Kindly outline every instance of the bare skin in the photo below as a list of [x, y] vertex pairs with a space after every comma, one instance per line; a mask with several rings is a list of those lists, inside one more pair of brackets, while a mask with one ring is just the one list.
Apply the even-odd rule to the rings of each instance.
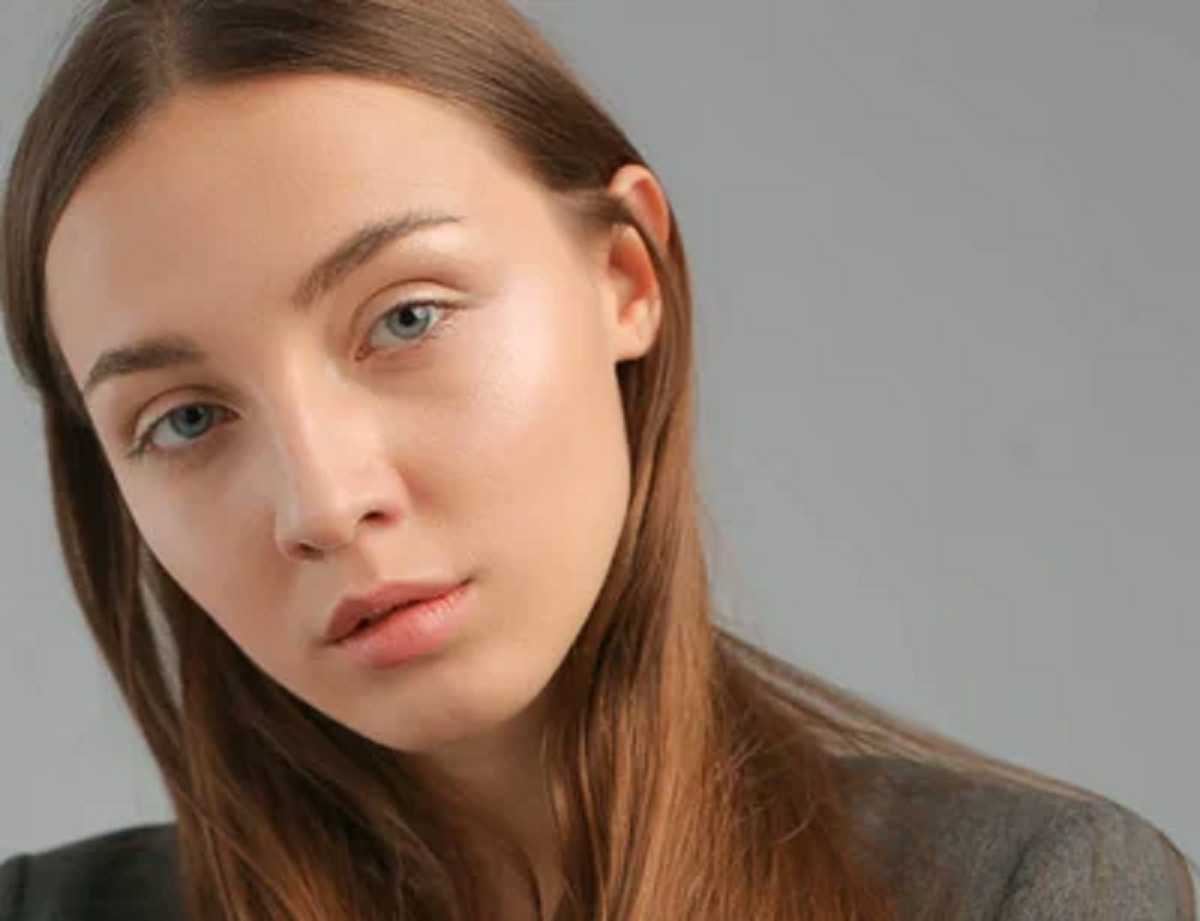
[[[570, 230], [546, 192], [518, 170], [489, 132], [459, 112], [414, 91], [349, 77], [292, 75], [178, 94], [84, 179], [51, 239], [47, 270], [50, 319], [74, 379], [82, 386], [101, 353], [149, 336], [175, 333], [191, 338], [207, 359], [111, 378], [87, 393], [87, 407], [139, 532], [157, 559], [257, 666], [310, 705], [366, 737], [457, 778], [515, 828], [536, 864], [547, 908], [557, 901], [559, 878], [537, 763], [537, 741], [549, 701], [541, 695], [587, 618], [610, 563], [629, 495], [628, 453], [615, 368], [646, 353], [659, 331], [660, 294], [649, 254], [632, 230], [582, 239]], [[388, 579], [470, 579], [462, 622], [436, 651], [392, 669], [367, 669], [321, 639], [338, 598]], [[290, 299], [310, 268], [355, 229], [411, 209], [442, 212], [459, 219], [389, 243], [298, 311]], [[630, 164], [610, 184], [662, 242], [670, 232], [665, 194], [648, 170]], [[498, 879], [503, 918], [533, 917], [533, 905]], [[144, 435], [148, 453], [130, 457], [133, 443]]]

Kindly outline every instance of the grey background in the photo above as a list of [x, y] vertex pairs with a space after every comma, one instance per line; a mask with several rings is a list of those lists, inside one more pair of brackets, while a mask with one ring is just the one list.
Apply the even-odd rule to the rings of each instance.
[[[825, 0], [527, 0], [524, 4], [617, 114], [658, 170], [679, 213], [694, 267], [700, 328], [702, 469], [732, 565], [720, 574], [721, 596], [735, 603], [743, 630], [803, 665], [927, 725], [1005, 757], [1098, 789], [1141, 812], [1200, 858], [1200, 749], [1195, 736], [1200, 638], [1200, 493], [1195, 482], [1200, 456], [1200, 277], [1200, 6], [1193, 0], [1106, 4], [1076, 0]], [[8, 591], [0, 653], [0, 856], [168, 814], [158, 778], [85, 633], [54, 545], [38, 418], [5, 361], [0, 390], [5, 440], [0, 481], [0, 572]], [[0, 140], [5, 158], [74, 2], [6, 0], [0, 8]]]

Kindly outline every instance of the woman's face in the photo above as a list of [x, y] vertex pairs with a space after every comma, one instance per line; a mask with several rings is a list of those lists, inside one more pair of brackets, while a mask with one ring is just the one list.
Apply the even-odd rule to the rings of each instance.
[[[657, 328], [657, 294], [648, 257], [634, 235], [576, 237], [544, 191], [510, 164], [490, 133], [427, 95], [342, 76], [288, 76], [178, 94], [84, 179], [54, 233], [47, 265], [49, 315], [73, 376], [83, 388], [104, 353], [162, 336], [177, 339], [164, 361], [106, 363], [117, 371], [87, 391], [87, 406], [126, 502], [148, 547], [167, 571], [263, 671], [323, 713], [377, 742], [405, 751], [428, 751], [499, 727], [526, 711], [555, 672], [594, 604], [624, 520], [629, 486], [628, 453], [615, 366], [648, 350]], [[429, 652], [391, 667], [372, 667], [323, 636], [339, 598], [394, 579], [467, 584], [448, 634]], [[662, 217], [653, 180], [639, 166], [613, 180]], [[447, 219], [409, 222], [412, 232], [342, 249], [362, 228], [397, 227], [410, 213]], [[350, 259], [310, 274], [337, 251]]]

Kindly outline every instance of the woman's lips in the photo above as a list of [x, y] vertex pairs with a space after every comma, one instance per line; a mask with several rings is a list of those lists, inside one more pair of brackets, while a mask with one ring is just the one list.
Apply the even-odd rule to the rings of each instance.
[[344, 636], [332, 645], [334, 650], [369, 668], [384, 669], [395, 667], [417, 657], [433, 651], [451, 636], [465, 615], [474, 594], [469, 581], [461, 583], [440, 595], [411, 602]]
[[336, 606], [328, 619], [324, 637], [327, 643], [338, 643], [359, 629], [363, 622], [374, 620], [401, 607], [442, 597], [463, 583], [446, 580], [424, 580], [420, 581], [394, 581], [379, 583], [359, 594], [345, 596]]

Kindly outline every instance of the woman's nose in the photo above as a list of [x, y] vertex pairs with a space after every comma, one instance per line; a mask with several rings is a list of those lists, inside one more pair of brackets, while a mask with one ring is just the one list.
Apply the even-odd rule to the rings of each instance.
[[360, 529], [395, 524], [403, 518], [404, 484], [389, 454], [381, 424], [372, 412], [346, 405], [345, 401], [295, 407], [276, 431], [276, 465], [270, 474], [278, 480], [274, 485], [276, 541], [281, 551], [290, 558], [306, 560], [332, 553], [356, 540]]

